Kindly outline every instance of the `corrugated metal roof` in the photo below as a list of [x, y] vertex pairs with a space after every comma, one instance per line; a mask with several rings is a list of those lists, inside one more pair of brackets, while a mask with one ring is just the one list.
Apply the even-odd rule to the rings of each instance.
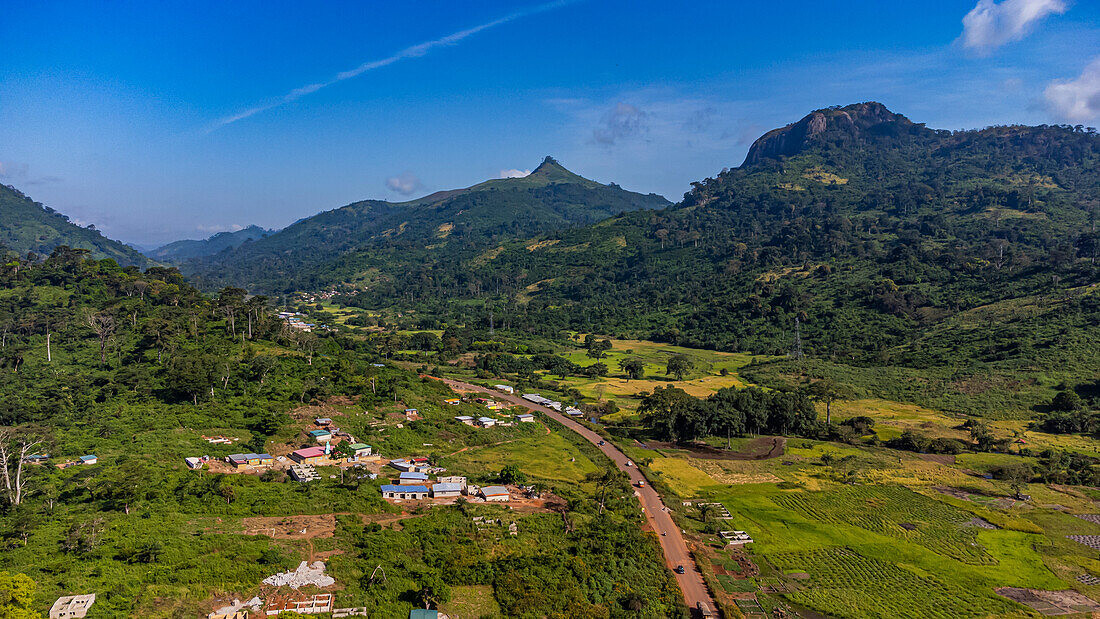
[[380, 489], [384, 492], [415, 493], [416, 492], [427, 493], [429, 489], [425, 486], [419, 485], [382, 485]]
[[463, 488], [462, 484], [452, 483], [435, 483], [432, 488], [433, 492], [461, 492]]
[[492, 495], [505, 495], [510, 494], [507, 488], [500, 486], [489, 486], [481, 488], [482, 494], [487, 496]]

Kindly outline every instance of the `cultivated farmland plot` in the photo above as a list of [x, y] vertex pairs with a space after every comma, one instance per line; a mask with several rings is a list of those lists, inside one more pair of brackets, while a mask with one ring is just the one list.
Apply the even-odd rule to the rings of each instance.
[[915, 542], [932, 551], [972, 565], [991, 565], [997, 562], [977, 541], [977, 529], [972, 522], [972, 515], [906, 489], [898, 487], [853, 487], [828, 491], [779, 496], [772, 498], [776, 504], [823, 522], [849, 524], [882, 534]]

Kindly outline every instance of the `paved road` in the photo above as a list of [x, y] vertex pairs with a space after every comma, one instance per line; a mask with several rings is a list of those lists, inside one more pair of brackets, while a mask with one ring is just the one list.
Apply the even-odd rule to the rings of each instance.
[[642, 505], [650, 526], [659, 534], [658, 539], [665, 555], [666, 563], [670, 570], [680, 565], [685, 566], [685, 574], [674, 574], [681, 589], [688, 608], [694, 613], [698, 602], [704, 602], [714, 610], [715, 605], [691, 556], [680, 530], [665, 507], [656, 491], [648, 484], [638, 489], [637, 483], [646, 479], [636, 466], [627, 466], [628, 459], [624, 453], [610, 443], [599, 444], [603, 439], [600, 435], [567, 416], [548, 408], [528, 401], [516, 396], [502, 393], [483, 387], [448, 379], [442, 380], [455, 389], [492, 393], [497, 398], [504, 399], [544, 414], [579, 434], [598, 448], [628, 475]]

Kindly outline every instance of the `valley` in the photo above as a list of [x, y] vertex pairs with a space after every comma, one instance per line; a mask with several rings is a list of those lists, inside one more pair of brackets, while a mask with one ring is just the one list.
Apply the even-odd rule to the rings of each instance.
[[530, 173], [400, 202], [365, 200], [302, 219], [280, 231], [253, 227], [163, 246], [147, 258], [4, 187], [7, 255], [0, 276], [1, 589], [19, 591], [19, 618], [96, 595], [86, 617], [366, 616], [531, 617], [861, 617], [1023, 617], [1100, 612], [1100, 364], [1093, 353], [1100, 333], [1096, 231], [1100, 137], [1078, 127], [1046, 126], [942, 132], [868, 102], [819, 110], [757, 139], [742, 166], [701, 181], [679, 203], [588, 180], [548, 157]]

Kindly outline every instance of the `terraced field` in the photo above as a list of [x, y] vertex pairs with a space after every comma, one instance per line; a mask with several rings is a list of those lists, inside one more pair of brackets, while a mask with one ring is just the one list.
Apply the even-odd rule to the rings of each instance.
[[769, 562], [783, 572], [804, 572], [810, 575], [803, 587], [788, 594], [790, 600], [836, 617], [880, 617], [884, 618], [913, 617], [935, 618], [980, 617], [1011, 612], [1020, 608], [1007, 601], [1000, 601], [987, 594], [926, 573], [921, 574], [894, 564], [861, 555], [847, 548], [833, 547], [824, 549], [771, 554], [767, 556]]
[[971, 525], [972, 515], [901, 487], [879, 486], [834, 489], [826, 492], [810, 492], [773, 497], [773, 501], [781, 507], [795, 511], [822, 522], [851, 524], [867, 530], [917, 543], [934, 552], [971, 565], [991, 565], [997, 562], [977, 540], [977, 527]]

